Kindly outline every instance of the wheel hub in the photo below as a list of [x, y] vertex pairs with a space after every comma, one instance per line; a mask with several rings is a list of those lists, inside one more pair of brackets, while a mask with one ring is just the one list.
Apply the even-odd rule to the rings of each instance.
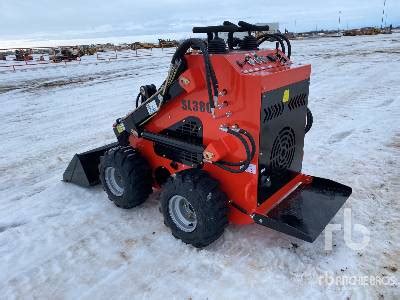
[[105, 170], [105, 179], [107, 186], [112, 193], [116, 196], [122, 196], [124, 192], [124, 186], [122, 176], [119, 170], [113, 167], [107, 167]]
[[192, 206], [186, 198], [179, 195], [175, 195], [169, 199], [169, 213], [173, 221], [177, 227], [181, 230], [185, 232], [191, 232], [195, 230], [197, 225], [197, 217], [195, 212]]

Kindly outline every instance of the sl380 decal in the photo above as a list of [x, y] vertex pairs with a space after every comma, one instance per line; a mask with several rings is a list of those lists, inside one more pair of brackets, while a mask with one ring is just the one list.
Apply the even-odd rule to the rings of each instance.
[[207, 102], [195, 100], [187, 100], [183, 99], [181, 102], [181, 107], [183, 110], [197, 112], [204, 112], [211, 113], [211, 111], [210, 104]]

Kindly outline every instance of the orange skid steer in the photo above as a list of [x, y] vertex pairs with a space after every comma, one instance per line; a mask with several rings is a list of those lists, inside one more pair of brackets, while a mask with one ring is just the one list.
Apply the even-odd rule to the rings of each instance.
[[[309, 242], [313, 242], [342, 206], [351, 193], [351, 188], [332, 180], [301, 174], [305, 134], [312, 126], [312, 115], [308, 107], [308, 101], [311, 66], [295, 64], [291, 61], [291, 43], [284, 35], [264, 33], [255, 37], [253, 32], [268, 32], [268, 26], [258, 26], [244, 22], [237, 24], [226, 22], [220, 26], [195, 27], [192, 32], [207, 34], [207, 40], [193, 38], [181, 42], [172, 58], [167, 78], [158, 89], [152, 84], [142, 86], [136, 100], [136, 108], [114, 123], [113, 128], [117, 138], [117, 142], [75, 156], [64, 174], [64, 181], [89, 186], [101, 182], [109, 198], [119, 207], [127, 209], [142, 204], [155, 189], [161, 189], [161, 208], [166, 224], [176, 238], [196, 247], [205, 247], [220, 237], [228, 223], [241, 224], [256, 223]], [[272, 42], [274, 47], [265, 49], [259, 47], [266, 42]], [[241, 39], [234, 35], [238, 32], [246, 34]], [[228, 36], [226, 40], [218, 36], [221, 32]]]

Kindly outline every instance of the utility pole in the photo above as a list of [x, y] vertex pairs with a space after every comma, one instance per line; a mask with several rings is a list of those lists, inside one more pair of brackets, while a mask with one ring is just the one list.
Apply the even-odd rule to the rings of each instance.
[[381, 29], [383, 29], [383, 25], [384, 21], [385, 13], [386, 0], [384, 0], [383, 7], [382, 17], [381, 22]]
[[341, 23], [341, 11], [339, 11], [338, 16], [339, 14], [338, 21], [338, 35], [340, 33]]

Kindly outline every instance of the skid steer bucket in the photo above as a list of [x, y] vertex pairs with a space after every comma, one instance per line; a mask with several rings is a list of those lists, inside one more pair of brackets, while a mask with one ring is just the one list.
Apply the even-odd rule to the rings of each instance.
[[79, 154], [75, 154], [73, 158], [66, 169], [63, 175], [63, 181], [72, 183], [76, 184], [80, 186], [87, 187], [95, 185], [100, 182], [99, 177], [99, 173], [98, 166], [100, 162], [100, 157], [108, 150], [118, 145], [118, 143], [116, 142]]
[[253, 218], [256, 223], [309, 242], [313, 242], [324, 229], [342, 206], [351, 194], [352, 190], [351, 188], [331, 180], [316, 177], [312, 177], [312, 182], [299, 186], [277, 205], [265, 214], [254, 214]]

